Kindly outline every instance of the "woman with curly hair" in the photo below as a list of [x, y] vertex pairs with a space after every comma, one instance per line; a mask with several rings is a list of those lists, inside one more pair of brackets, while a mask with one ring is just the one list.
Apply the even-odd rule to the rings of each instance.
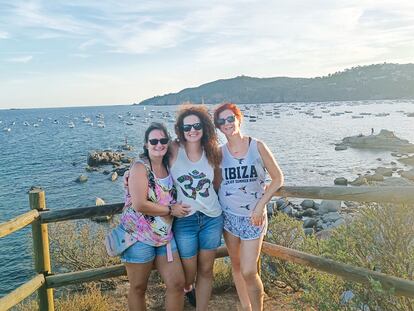
[[[263, 310], [263, 285], [257, 270], [257, 265], [263, 239], [267, 229], [267, 214], [266, 205], [273, 195], [283, 184], [284, 179], [283, 174], [272, 154], [264, 142], [242, 134], [240, 128], [243, 116], [239, 108], [234, 103], [223, 103], [214, 111], [214, 122], [217, 128], [226, 136], [227, 142], [221, 148], [223, 158], [221, 164], [221, 184], [219, 192], [219, 197], [224, 217], [224, 237], [231, 261], [233, 278], [243, 310], [251, 310], [256, 311]], [[266, 186], [265, 182], [267, 172], [271, 178], [270, 184]]]
[[171, 144], [170, 170], [177, 188], [177, 202], [191, 206], [174, 220], [173, 230], [184, 270], [185, 278], [185, 291], [190, 293], [195, 282], [195, 295], [197, 303], [197, 310], [207, 310], [209, 298], [211, 294], [213, 273], [213, 266], [217, 249], [221, 242], [223, 223], [222, 210], [216, 193], [213, 187], [214, 171], [219, 167], [221, 160], [221, 154], [218, 144], [218, 140], [214, 125], [206, 107], [202, 105], [187, 104], [180, 107], [175, 125], [175, 130], [178, 140]]

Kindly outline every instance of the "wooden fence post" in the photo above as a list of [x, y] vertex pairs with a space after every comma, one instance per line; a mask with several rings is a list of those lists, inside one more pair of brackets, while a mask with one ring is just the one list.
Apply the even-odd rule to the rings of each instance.
[[[35, 269], [37, 273], [43, 274], [46, 276], [51, 273], [51, 266], [49, 248], [48, 228], [47, 224], [41, 224], [40, 220], [36, 220], [32, 225], [33, 248]], [[54, 306], [53, 289], [47, 289], [45, 283], [39, 288], [38, 292], [39, 310], [44, 311], [54, 311]], [[29, 193], [30, 208], [41, 211], [46, 209], [45, 192], [40, 188], [32, 187]]]

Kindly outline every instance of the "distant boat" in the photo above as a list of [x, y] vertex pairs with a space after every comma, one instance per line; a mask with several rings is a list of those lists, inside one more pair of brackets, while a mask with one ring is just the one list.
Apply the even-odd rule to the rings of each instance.
[[69, 122], [68, 123], [69, 128], [75, 128], [75, 124], [71, 121]]
[[24, 121], [23, 124], [25, 126], [29, 126], [30, 124], [26, 121]]
[[101, 128], [105, 128], [105, 123], [102, 121], [98, 121], [97, 126], [97, 127]]
[[387, 113], [378, 113], [374, 115], [377, 117], [383, 117], [388, 116], [391, 114]]
[[2, 129], [4, 130], [2, 131], [9, 132], [11, 131], [11, 128], [6, 128], [8, 127]]
[[356, 115], [355, 115], [353, 115], [352, 118], [355, 119], [361, 119], [365, 117], [361, 115], [360, 116]]
[[131, 122], [126, 122], [126, 125], [130, 125], [130, 126], [134, 124]]
[[53, 122], [53, 124], [59, 124], [59, 121], [55, 119]]
[[39, 127], [39, 124], [35, 123], [34, 122], [33, 127]]

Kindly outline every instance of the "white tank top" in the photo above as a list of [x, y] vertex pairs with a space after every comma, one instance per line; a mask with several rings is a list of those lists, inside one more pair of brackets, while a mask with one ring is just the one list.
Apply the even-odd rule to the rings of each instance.
[[265, 181], [266, 173], [262, 159], [257, 146], [257, 140], [252, 139], [247, 152], [244, 158], [237, 158], [233, 157], [228, 149], [227, 144], [221, 146], [223, 157], [221, 165], [222, 180], [219, 192], [219, 199], [224, 212], [240, 216], [250, 216], [257, 203], [263, 195], [265, 188]]
[[208, 162], [204, 149], [200, 159], [196, 162], [192, 162], [188, 157], [184, 148], [180, 146], [178, 150], [177, 158], [174, 164], [171, 166], [170, 171], [177, 189], [177, 201], [191, 205], [191, 213], [187, 216], [194, 214], [197, 210], [210, 217], [216, 217], [222, 214], [222, 210], [217, 195], [213, 187], [214, 169]]

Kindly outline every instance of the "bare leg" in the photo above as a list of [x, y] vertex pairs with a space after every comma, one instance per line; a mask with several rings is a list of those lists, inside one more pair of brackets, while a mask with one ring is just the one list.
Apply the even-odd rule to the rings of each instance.
[[240, 254], [240, 268], [242, 276], [245, 282], [251, 305], [251, 309], [254, 311], [259, 311], [263, 310], [263, 303], [264, 291], [262, 282], [258, 273], [257, 266], [258, 260], [262, 246], [263, 236], [258, 239], [252, 240], [245, 240], [241, 241]]
[[245, 282], [242, 276], [240, 268], [240, 248], [241, 242], [239, 238], [224, 230], [223, 234], [228, 252], [231, 260], [232, 272], [234, 282], [239, 298], [241, 304], [242, 310], [247, 311], [251, 310], [250, 300]]
[[163, 280], [166, 285], [166, 290], [165, 309], [169, 311], [178, 311], [183, 309], [184, 303], [184, 294], [183, 289], [185, 281], [183, 269], [181, 263], [179, 256], [176, 251], [173, 255], [173, 262], [168, 262], [166, 256], [157, 256], [155, 260], [155, 265], [161, 276]]
[[146, 263], [125, 263], [126, 270], [130, 285], [128, 295], [128, 306], [130, 311], [146, 311], [145, 294], [147, 287], [149, 276], [153, 265], [153, 261]]
[[196, 311], [203, 311], [208, 309], [208, 303], [211, 295], [213, 276], [213, 267], [216, 254], [216, 249], [212, 250], [201, 250], [198, 254], [197, 274], [196, 287], [196, 298], [197, 304]]
[[197, 270], [197, 255], [187, 259], [181, 258], [182, 266], [184, 271], [185, 279], [185, 288], [188, 289], [195, 281]]

